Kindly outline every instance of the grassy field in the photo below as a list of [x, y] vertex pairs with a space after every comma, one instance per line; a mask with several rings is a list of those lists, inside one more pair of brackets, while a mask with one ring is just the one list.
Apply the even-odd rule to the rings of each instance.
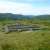
[[[34, 31], [30, 32], [32, 31], [20, 32], [11, 32], [8, 34], [6, 34], [0, 31], [0, 50], [50, 50], [50, 22], [48, 21], [40, 21], [36, 22], [38, 21], [31, 22], [33, 21], [29, 21], [24, 23], [28, 24], [26, 23], [30, 24], [38, 24], [46, 26], [48, 26], [47, 31], [46, 29], [42, 30]], [[1, 26], [3, 23], [2, 21], [2, 23]], [[0, 23], [1, 23], [1, 22], [0, 21]], [[30, 22], [31, 23], [29, 23], [29, 22]]]

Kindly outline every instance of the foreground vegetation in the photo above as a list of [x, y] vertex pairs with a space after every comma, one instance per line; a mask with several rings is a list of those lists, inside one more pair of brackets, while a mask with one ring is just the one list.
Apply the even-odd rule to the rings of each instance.
[[32, 31], [20, 32], [11, 32], [8, 34], [4, 34], [4, 33], [0, 31], [0, 50], [50, 50], [50, 21], [48, 20], [23, 20], [19, 21], [4, 21], [0, 22], [0, 26], [1, 24], [0, 29], [1, 27], [2, 26], [6, 24], [10, 24], [18, 22], [20, 23], [27, 24], [37, 24], [49, 27], [46, 29], [34, 31], [30, 32]]
[[32, 32], [12, 32], [8, 34], [1, 34], [0, 32], [0, 50], [50, 50], [50, 31], [36, 31]]

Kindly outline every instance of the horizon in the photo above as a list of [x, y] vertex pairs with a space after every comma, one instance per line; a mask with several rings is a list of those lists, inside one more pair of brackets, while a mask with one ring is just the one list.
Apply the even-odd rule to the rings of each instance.
[[0, 13], [11, 13], [16, 14], [29, 15], [39, 15], [50, 14], [50, 0], [1, 0], [3, 1], [0, 0]]
[[35, 15], [31, 14], [33, 15], [27, 14], [23, 15], [25, 14], [20, 14], [8, 13], [0, 13], [1, 14], [10, 14], [19, 15], [30, 16], [28, 15], [33, 16], [37, 16], [46, 15], [50, 15], [50, 14], [45, 14]]

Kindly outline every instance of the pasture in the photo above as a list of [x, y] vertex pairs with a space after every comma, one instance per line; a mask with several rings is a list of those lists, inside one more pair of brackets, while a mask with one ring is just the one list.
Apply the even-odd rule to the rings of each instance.
[[[0, 31], [0, 50], [50, 50], [50, 22], [46, 21], [37, 21], [39, 22], [36, 21], [32, 22], [32, 23], [28, 21], [26, 22], [22, 21], [20, 21], [25, 23], [25, 24], [29, 23], [27, 24], [39, 24], [44, 26], [48, 26], [48, 28], [46, 29], [34, 31], [30, 31], [16, 32], [10, 32], [7, 34], [3, 33], [5, 32]], [[3, 24], [3, 22], [1, 23], [0, 21], [1, 27], [0, 25], [0, 29]], [[7, 24], [6, 21], [5, 23]], [[13, 23], [13, 22], [12, 21], [12, 23]]]

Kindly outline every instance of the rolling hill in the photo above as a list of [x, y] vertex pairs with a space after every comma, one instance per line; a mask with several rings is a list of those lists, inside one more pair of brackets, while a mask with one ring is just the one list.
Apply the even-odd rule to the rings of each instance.
[[45, 20], [46, 18], [46, 20], [50, 20], [50, 15], [40, 15], [36, 16], [30, 15], [25, 15], [17, 14], [5, 13], [0, 13], [0, 20], [17, 20], [26, 19], [30, 20], [31, 18], [31, 20], [34, 19], [41, 19]]

